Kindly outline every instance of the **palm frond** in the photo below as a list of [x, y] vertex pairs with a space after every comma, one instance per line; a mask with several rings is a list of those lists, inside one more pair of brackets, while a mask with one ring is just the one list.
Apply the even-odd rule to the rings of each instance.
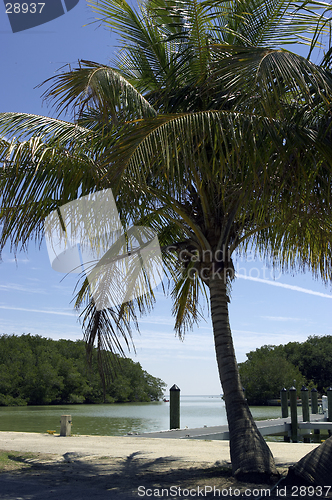
[[29, 241], [34, 239], [40, 243], [43, 238], [43, 221], [49, 213], [65, 203], [87, 193], [95, 191], [98, 185], [102, 188], [101, 181], [102, 173], [95, 162], [85, 143], [83, 148], [71, 149], [59, 146], [50, 146], [37, 137], [32, 137], [28, 141], [20, 142], [1, 141], [0, 148], [0, 160], [3, 164], [0, 174], [0, 214], [2, 225], [0, 244], [1, 250], [8, 240], [15, 252], [18, 249], [26, 249]]
[[88, 362], [91, 363], [92, 359], [93, 346], [97, 346], [97, 356], [99, 373], [105, 389], [112, 380], [117, 367], [117, 357], [113, 354], [119, 354], [125, 357], [122, 340], [127, 348], [133, 347], [130, 323], [126, 319], [125, 315], [120, 316], [121, 311], [111, 309], [97, 310], [96, 309], [92, 300], [82, 313], [82, 327], [84, 331], [84, 340], [86, 343]]
[[[239, 243], [260, 231], [265, 235], [266, 248], [276, 248], [277, 234], [284, 234], [284, 228], [289, 226], [289, 220], [310, 220], [312, 226], [315, 219], [313, 208], [315, 199], [322, 218], [330, 196], [330, 160], [332, 152], [328, 142], [327, 130], [331, 130], [331, 124], [325, 124], [325, 134], [318, 132], [315, 119], [308, 121], [306, 114], [302, 115], [302, 122], [273, 120], [261, 116], [224, 112], [207, 112], [183, 115], [163, 116], [141, 122], [119, 143], [114, 160], [115, 174], [110, 168], [109, 175], [128, 176], [136, 190], [161, 202], [158, 210], [168, 221], [177, 222], [187, 236], [192, 236], [201, 247], [208, 249], [213, 241], [221, 247], [226, 244], [236, 248], [235, 234], [240, 235]], [[329, 274], [327, 261], [317, 260], [315, 265], [312, 258], [309, 265], [320, 270], [322, 276]], [[322, 209], [318, 204], [315, 188], [317, 182], [323, 194]], [[274, 203], [278, 204], [279, 217], [274, 216]], [[172, 207], [173, 215], [163, 211], [163, 207]], [[303, 250], [306, 244], [303, 235], [295, 241], [302, 241]], [[194, 195], [199, 199], [199, 205], [193, 205]], [[230, 228], [224, 233], [226, 226], [230, 220]], [[326, 225], [326, 238], [330, 234]], [[302, 257], [307, 261], [304, 249]], [[317, 166], [313, 170], [313, 160]], [[270, 229], [263, 231], [264, 226]]]
[[86, 145], [92, 140], [93, 135], [91, 131], [85, 128], [75, 124], [61, 120], [43, 116], [23, 113], [6, 112], [0, 114], [0, 134], [4, 136], [15, 136], [16, 140], [26, 140], [32, 137], [37, 137], [48, 143], [49, 146], [56, 145], [61, 145], [69, 148], [73, 143], [77, 144]]
[[43, 95], [46, 100], [51, 100], [56, 111], [59, 114], [71, 107], [75, 118], [79, 119], [85, 109], [96, 109], [102, 118], [101, 123], [103, 126], [111, 121], [116, 125], [120, 121], [136, 118], [152, 116], [156, 116], [156, 111], [149, 103], [139, 91], [116, 70], [110, 67], [93, 62], [82, 60], [79, 67], [67, 72], [62, 73], [45, 81], [42, 85], [52, 83]]
[[203, 4], [210, 8], [209, 14], [215, 23], [214, 31], [215, 35], [214, 40], [225, 44], [238, 46], [278, 48], [284, 45], [298, 43], [304, 44], [313, 47], [319, 43], [319, 34], [327, 33], [330, 21], [328, 13], [330, 5], [325, 2], [310, 0], [303, 2], [295, 3], [289, 0], [252, 0], [244, 2], [238, 1], [206, 0]]
[[265, 48], [254, 48], [228, 47], [224, 45], [217, 45], [212, 48], [222, 56], [214, 63], [213, 74], [209, 83], [207, 92], [213, 95], [213, 101], [211, 105], [217, 108], [224, 105], [225, 96], [236, 96], [236, 105], [241, 109], [251, 110], [258, 113], [261, 107], [264, 113], [276, 116], [276, 112], [282, 112], [285, 105], [296, 105], [297, 107], [306, 103], [313, 109], [321, 103], [328, 104], [332, 101], [332, 76], [331, 72], [310, 62], [306, 59], [293, 53], [283, 50], [273, 50]]
[[203, 318], [202, 311], [200, 307], [201, 301], [200, 296], [201, 294], [207, 303], [208, 299], [204, 285], [198, 271], [200, 270], [195, 268], [195, 264], [191, 261], [186, 268], [180, 269], [176, 277], [173, 274], [174, 286], [171, 293], [173, 304], [172, 313], [175, 317], [175, 324], [174, 328], [180, 338], [183, 338], [186, 332], [192, 328], [194, 324], [198, 324], [199, 320]]

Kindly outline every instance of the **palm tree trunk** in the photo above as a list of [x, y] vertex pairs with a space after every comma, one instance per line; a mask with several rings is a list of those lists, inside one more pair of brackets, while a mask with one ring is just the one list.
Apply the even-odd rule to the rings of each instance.
[[228, 306], [228, 298], [226, 292], [226, 285], [222, 277], [218, 276], [210, 278], [209, 286], [210, 290], [211, 312], [214, 333], [215, 347], [220, 379], [223, 390], [230, 435], [230, 451], [233, 474], [238, 480], [249, 480], [253, 482], [266, 480], [271, 481], [277, 478], [278, 474], [271, 451], [257, 428], [245, 398], [239, 375], [229, 321]]
[[[305, 485], [326, 486], [324, 487], [332, 486], [332, 436], [319, 446], [306, 455], [298, 462], [293, 466], [290, 467], [286, 479], [282, 484], [282, 486], [295, 484], [296, 485]], [[324, 491], [324, 495], [326, 496], [328, 492]]]

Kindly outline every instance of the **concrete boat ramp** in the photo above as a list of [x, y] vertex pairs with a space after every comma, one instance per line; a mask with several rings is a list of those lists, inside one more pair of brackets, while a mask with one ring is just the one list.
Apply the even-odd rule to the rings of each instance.
[[[219, 440], [228, 440], [229, 438], [228, 425], [226, 425], [209, 427], [205, 426], [202, 428], [191, 428], [177, 429], [137, 434], [135, 433], [128, 433], [128, 435], [137, 437], [152, 438], [188, 439]], [[291, 429], [291, 417], [283, 418], [256, 421], [256, 425], [263, 436], [286, 433], [290, 435]], [[332, 431], [332, 422], [326, 422], [326, 416], [322, 414], [310, 415], [310, 422], [303, 422], [302, 417], [298, 416], [298, 428], [301, 429], [311, 430], [316, 429], [323, 430], [323, 429]]]

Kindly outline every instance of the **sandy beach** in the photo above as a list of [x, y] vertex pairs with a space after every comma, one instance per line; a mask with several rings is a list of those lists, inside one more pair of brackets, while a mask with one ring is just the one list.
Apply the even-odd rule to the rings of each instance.
[[[156, 459], [168, 457], [174, 457], [183, 461], [197, 462], [204, 462], [209, 464], [220, 463], [230, 463], [229, 441], [215, 441], [180, 439], [146, 438], [130, 436], [70, 436], [66, 437], [55, 435], [36, 433], [10, 432], [0, 432], [0, 449], [24, 452], [50, 453], [60, 455], [67, 453], [79, 453], [86, 456], [106, 456], [114, 458], [125, 458], [136, 452], [141, 458]], [[274, 456], [277, 465], [287, 467], [299, 460], [317, 446], [317, 444], [307, 443], [296, 443], [270, 442], [269, 446]]]
[[[199, 440], [106, 436], [78, 436], [62, 437], [56, 435], [14, 432], [0, 432], [0, 450], [13, 452], [13, 462], [23, 466], [12, 470], [6, 470], [0, 474], [0, 498], [6, 500], [45, 500], [125, 499], [154, 497], [189, 498], [197, 496], [211, 497], [230, 496], [231, 492], [237, 490], [241, 496], [256, 498], [259, 489], [268, 490], [272, 485], [259, 485], [239, 483], [231, 475], [229, 449], [229, 441], [207, 441]], [[269, 444], [280, 473], [286, 473], [289, 466], [297, 461], [318, 445], [315, 444], [273, 442]]]

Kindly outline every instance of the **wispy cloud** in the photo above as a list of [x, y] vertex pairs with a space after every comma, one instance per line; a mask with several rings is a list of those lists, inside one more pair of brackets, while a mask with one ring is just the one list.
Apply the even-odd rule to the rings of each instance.
[[267, 319], [267, 320], [284, 322], [293, 321], [297, 322], [300, 321], [307, 321], [306, 318], [294, 318], [290, 317], [274, 316], [261, 316], [262, 319]]
[[67, 316], [71, 316], [71, 317], [75, 316], [75, 312], [66, 312], [51, 310], [42, 310], [27, 308], [16, 307], [3, 305], [0, 305], [0, 309], [11, 310], [21, 311], [35, 313], [48, 314], [52, 315]]
[[154, 316], [148, 317], [150, 316], [140, 318], [138, 323], [145, 323], [163, 325], [167, 325], [174, 326], [175, 321], [174, 317], [170, 315], [171, 316]]
[[22, 285], [13, 283], [8, 283], [4, 285], [0, 285], [0, 290], [7, 291], [27, 292], [30, 293], [39, 293], [37, 294], [43, 293], [43, 294], [47, 293], [45, 290], [40, 288], [26, 287]]
[[258, 282], [263, 283], [269, 285], [280, 287], [296, 291], [309, 294], [318, 296], [332, 299], [332, 294], [327, 294], [304, 288], [297, 286], [287, 284], [269, 280], [238, 274], [236, 274], [236, 277], [239, 278]]
[[27, 258], [23, 258], [20, 257], [16, 258], [4, 258], [4, 262], [7, 263], [13, 263], [18, 264], [20, 263], [25, 264], [30, 262], [31, 261]]

